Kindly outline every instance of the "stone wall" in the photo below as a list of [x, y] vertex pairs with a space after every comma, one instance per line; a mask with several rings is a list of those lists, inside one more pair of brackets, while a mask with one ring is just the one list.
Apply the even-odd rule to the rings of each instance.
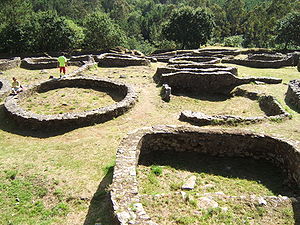
[[285, 100], [290, 104], [294, 106], [297, 110], [300, 110], [300, 81], [299, 79], [297, 80], [293, 80], [289, 82], [288, 89], [287, 91]]
[[279, 53], [273, 54], [269, 54], [263, 53], [265, 54], [249, 54], [248, 57], [249, 60], [266, 60], [266, 61], [281, 60], [283, 59], [287, 56]]
[[170, 59], [176, 57], [184, 56], [188, 56], [195, 52], [195, 50], [173, 50], [175, 51], [170, 51], [158, 53], [152, 54], [151, 57], [153, 57], [157, 59], [157, 61], [162, 62], [169, 62]]
[[1, 59], [0, 62], [0, 71], [3, 71], [15, 68], [20, 66], [21, 62], [21, 58], [19, 57], [14, 57], [16, 58], [8, 59]]
[[223, 130], [219, 129], [213, 130], [190, 127], [166, 126], [156, 126], [158, 127], [145, 128], [131, 132], [121, 143], [118, 148], [116, 158], [116, 164], [114, 168], [113, 181], [111, 187], [111, 198], [113, 205], [113, 209], [120, 224], [155, 224], [143, 209], [138, 192], [138, 184], [136, 174], [136, 168], [140, 158], [144, 160], [147, 159], [147, 155], [152, 152], [171, 152], [175, 151], [180, 152], [193, 152], [221, 157], [223, 156], [236, 157], [248, 157], [256, 159], [265, 159], [270, 161], [281, 168], [286, 174], [289, 181], [296, 184], [300, 189], [300, 154], [299, 143], [294, 143], [280, 139], [274, 137], [236, 130]]
[[[75, 128], [104, 122], [110, 120], [123, 114], [133, 107], [137, 99], [137, 96], [133, 88], [124, 84], [110, 80], [91, 77], [83, 77], [80, 78], [53, 79], [32, 87], [21, 93], [15, 96], [8, 97], [5, 102], [4, 107], [5, 111], [9, 117], [16, 121], [18, 125], [22, 126], [28, 129], [58, 130], [62, 129]], [[118, 94], [122, 100], [112, 105], [88, 111], [77, 113], [67, 113], [55, 115], [42, 115], [27, 111], [20, 107], [19, 103], [36, 92], [45, 92], [53, 89], [64, 88], [66, 87], [74, 87], [92, 89], [109, 92], [112, 92]]]
[[94, 63], [95, 61], [93, 56], [91, 55], [80, 55], [78, 56], [73, 56], [69, 59], [67, 63], [69, 64], [67, 65], [74, 66], [81, 66], [87, 63]]
[[267, 83], [281, 83], [282, 79], [270, 78], [256, 78], [252, 77], [248, 78], [240, 78], [233, 75], [232, 73], [223, 71], [198, 73], [187, 71], [182, 71], [180, 72], [170, 73], [161, 75], [160, 83], [162, 84], [166, 83], [172, 88], [172, 92], [179, 92], [202, 93], [229, 93], [233, 88], [242, 84], [247, 84], [256, 81], [264, 81]]
[[11, 90], [11, 86], [9, 82], [10, 81], [5, 80], [7, 79], [1, 78], [0, 79], [0, 100], [6, 97], [10, 94]]
[[277, 60], [266, 60], [242, 59], [230, 58], [230, 57], [222, 59], [222, 63], [228, 63], [240, 65], [249, 67], [258, 68], [279, 68], [287, 66], [293, 66], [294, 64], [294, 58], [291, 56], [290, 56], [285, 57], [285, 58]]
[[240, 96], [244, 97], [249, 98], [258, 102], [261, 109], [266, 115], [264, 116], [249, 117], [245, 117], [229, 115], [217, 115], [213, 116], [207, 115], [201, 112], [195, 112], [187, 110], [180, 113], [179, 120], [190, 123], [194, 125], [200, 126], [211, 125], [235, 125], [239, 123], [248, 124], [257, 123], [268, 120], [275, 121], [279, 122], [285, 119], [289, 119], [293, 116], [284, 110], [284, 109], [274, 97], [266, 95], [253, 92], [249, 92], [243, 89], [237, 88], [234, 92], [230, 93], [234, 96]]
[[201, 56], [212, 57], [210, 56], [221, 58], [228, 56], [235, 56], [240, 54], [240, 50], [234, 49], [200, 49], [191, 54], [194, 56]]
[[58, 62], [56, 58], [40, 57], [36, 58], [24, 58], [21, 62], [21, 68], [32, 70], [48, 69], [57, 68], [58, 66]]
[[182, 56], [180, 57], [176, 57], [169, 59], [169, 64], [185, 64], [196, 63], [209, 64], [213, 64], [221, 62], [221, 59], [216, 57], [212, 57], [196, 56]]
[[103, 67], [118, 67], [137, 66], [149, 66], [151, 61], [145, 58], [137, 57], [130, 55], [125, 55], [113, 53], [107, 53], [96, 57], [95, 61], [98, 62], [98, 66]]

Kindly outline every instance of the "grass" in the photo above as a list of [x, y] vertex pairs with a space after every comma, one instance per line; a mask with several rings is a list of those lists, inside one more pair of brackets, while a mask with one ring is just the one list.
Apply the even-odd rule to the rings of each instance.
[[1, 191], [0, 196], [0, 205], [1, 209], [0, 220], [2, 224], [49, 224], [62, 222], [64, 217], [69, 213], [69, 206], [64, 198], [58, 198], [56, 194], [51, 192], [55, 186], [51, 181], [48, 181], [44, 178], [37, 175], [25, 176], [21, 174], [17, 175], [16, 171], [5, 171], [5, 174], [1, 174], [0, 179], [0, 185]]
[[[147, 211], [151, 213], [152, 219], [159, 224], [178, 224], [185, 225], [189, 224], [206, 225], [206, 224], [213, 225], [226, 224], [230, 225], [255, 224], [261, 225], [268, 224], [287, 224], [291, 225], [294, 224], [293, 213], [291, 209], [291, 205], [281, 204], [263, 207], [253, 204], [249, 204], [250, 200], [239, 200], [233, 199], [224, 201], [222, 198], [214, 198], [215, 201], [219, 203], [219, 207], [215, 208], [201, 209], [196, 205], [184, 200], [179, 194], [157, 197], [142, 196], [142, 203]], [[197, 203], [197, 197], [198, 196], [194, 196], [195, 200]]]
[[[178, 120], [180, 111], [195, 107], [206, 113], [219, 113], [234, 110], [241, 115], [248, 113], [252, 110], [260, 113], [255, 102], [250, 102], [246, 99], [244, 104], [235, 105], [240, 101], [230, 103], [229, 108], [223, 99], [209, 100], [194, 99], [190, 99], [185, 96], [176, 96], [168, 103], [163, 102], [159, 97], [160, 89], [153, 81], [152, 77], [160, 63], [145, 67], [111, 68], [100, 68], [86, 72], [85, 75], [90, 75], [114, 79], [131, 84], [139, 94], [139, 100], [133, 109], [124, 115], [106, 123], [77, 129], [64, 134], [48, 135], [45, 130], [38, 133], [18, 129], [5, 114], [0, 106], [0, 171], [13, 171], [1, 174], [0, 182], [11, 188], [14, 181], [18, 180], [23, 183], [32, 182], [26, 188], [34, 200], [39, 202], [42, 213], [30, 214], [34, 203], [22, 209], [22, 215], [14, 211], [15, 198], [9, 197], [9, 191], [0, 192], [2, 204], [0, 208], [0, 222], [13, 219], [13, 224], [81, 224], [89, 225], [98, 222], [104, 224], [113, 224], [110, 213], [111, 207], [107, 188], [111, 181], [112, 167], [114, 163], [116, 150], [121, 140], [129, 131], [146, 126], [153, 126], [161, 124], [188, 125]], [[279, 123], [270, 121], [261, 124], [251, 125], [238, 125], [239, 128], [296, 140], [300, 141], [300, 115], [284, 103], [284, 95], [287, 88], [286, 84], [270, 85], [250, 85], [246, 87], [259, 90], [275, 96], [283, 106], [293, 114], [293, 119]], [[14, 69], [4, 72], [3, 77], [11, 80], [12, 76], [16, 76], [23, 84], [27, 85], [47, 79], [51, 75], [58, 77], [58, 69], [48, 70], [49, 74], [41, 74], [37, 71], [30, 71], [22, 69]], [[288, 67], [269, 71], [270, 76], [283, 77], [287, 83], [289, 79], [299, 78], [299, 74], [295, 68]], [[251, 76], [259, 75], [267, 70], [257, 70], [239, 67], [240, 75], [245, 70]], [[194, 215], [194, 207], [191, 203], [181, 217], [192, 217], [199, 218], [198, 214]], [[152, 175], [153, 182], [161, 183], [160, 179], [164, 179], [170, 168], [163, 167], [161, 176]], [[181, 181], [174, 180], [166, 187], [168, 191], [176, 191], [181, 185]], [[43, 197], [31, 187], [41, 187], [47, 190], [47, 194]], [[61, 105], [62, 99], [67, 97], [69, 92], [65, 92], [58, 96]], [[163, 211], [157, 211], [157, 216], [163, 217], [170, 212]], [[291, 215], [291, 206], [284, 210], [286, 215]], [[42, 180], [42, 184], [31, 178], [35, 176]], [[50, 101], [43, 106], [45, 108], [49, 107], [54, 103]], [[49, 211], [54, 214], [53, 219], [46, 216]], [[178, 218], [179, 221], [190, 221], [190, 218]], [[162, 191], [153, 186], [153, 193]], [[248, 104], [257, 109], [247, 110]], [[57, 206], [59, 210], [53, 209], [60, 201], [62, 205]], [[119, 78], [122, 74], [127, 75], [126, 79]], [[45, 102], [49, 97], [40, 99]], [[94, 95], [88, 98], [94, 101]], [[15, 216], [11, 216], [10, 212], [15, 212]], [[234, 97], [228, 101], [235, 101]], [[176, 168], [180, 174], [181, 169]], [[56, 211], [64, 213], [55, 214]], [[50, 199], [44, 198], [51, 195]], [[15, 180], [9, 178], [15, 176]]]
[[[41, 70], [28, 70], [19, 68], [15, 68], [7, 71], [4, 71], [3, 77], [10, 81], [12, 81], [12, 77], [16, 77], [21, 84], [26, 87], [27, 85], [37, 83], [48, 79], [51, 75], [58, 78], [59, 76], [59, 70], [58, 68], [43, 70], [47, 72], [48, 73], [41, 73]], [[67, 73], [69, 73], [77, 69], [79, 67], [74, 66], [70, 66], [68, 67], [67, 68]]]
[[[140, 185], [140, 191], [144, 194], [159, 194], [170, 193], [174, 191], [181, 191], [181, 187], [184, 181], [191, 175], [195, 175], [197, 179], [195, 188], [192, 192], [198, 193], [213, 192], [221, 191], [227, 195], [239, 196], [243, 195], [252, 194], [266, 196], [278, 195], [278, 194], [290, 196], [296, 195], [300, 195], [300, 192], [295, 193], [286, 188], [284, 184], [285, 178], [279, 169], [266, 161], [262, 160], [256, 160], [240, 158], [219, 158], [192, 153], [179, 153], [169, 152], [167, 154], [161, 153], [148, 155], [149, 161], [143, 162], [139, 166], [138, 173], [138, 177]], [[160, 167], [163, 172], [158, 176], [153, 173], [153, 166], [147, 166], [152, 164], [161, 165]]]
[[36, 113], [43, 114], [51, 114], [72, 113], [77, 112], [88, 111], [99, 108], [107, 106], [116, 103], [109, 94], [105, 92], [97, 91], [89, 89], [77, 88], [64, 88], [62, 89], [57, 89], [42, 93], [37, 93], [27, 98], [22, 102], [21, 106], [25, 109]]

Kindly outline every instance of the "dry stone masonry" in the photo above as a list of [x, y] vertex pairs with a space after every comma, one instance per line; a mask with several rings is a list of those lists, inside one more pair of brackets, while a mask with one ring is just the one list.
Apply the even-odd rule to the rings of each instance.
[[144, 57], [138, 57], [130, 55], [113, 53], [106, 53], [95, 57], [95, 61], [98, 62], [98, 66], [103, 67], [118, 67], [137, 66], [149, 66], [150, 64], [150, 60], [149, 60]]
[[[256, 81], [272, 84], [281, 83], [282, 79], [272, 78], [263, 78], [265, 77], [257, 78], [256, 77], [242, 78], [237, 77], [238, 72], [236, 68], [215, 64], [220, 62], [220, 58], [213, 57], [195, 56], [197, 52], [194, 51], [188, 55], [169, 59], [169, 63], [167, 66], [158, 68], [153, 78], [156, 83], [161, 84], [168, 84], [174, 93], [179, 92], [187, 92], [195, 94], [204, 93], [228, 93], [237, 86], [250, 83]], [[236, 52], [231, 54], [237, 54]]]
[[[9, 117], [16, 121], [18, 125], [31, 129], [50, 129], [54, 130], [80, 127], [97, 123], [101, 123], [110, 120], [123, 114], [133, 107], [137, 99], [137, 96], [133, 88], [124, 84], [110, 80], [91, 77], [86, 77], [78, 78], [57, 79], [53, 79], [32, 87], [21, 93], [15, 96], [11, 96], [6, 99], [4, 106], [5, 111]], [[42, 115], [27, 111], [20, 107], [19, 103], [35, 93], [47, 92], [47, 91], [60, 88], [64, 88], [67, 87], [72, 87], [92, 89], [109, 92], [112, 92], [119, 95], [122, 100], [112, 105], [92, 110], [79, 113], [66, 113], [55, 115]]]
[[0, 101], [3, 98], [7, 97], [11, 91], [11, 86], [9, 82], [10, 81], [5, 80], [7, 79], [1, 78], [0, 79]]
[[21, 58], [19, 57], [14, 57], [16, 58], [8, 59], [0, 59], [0, 71], [3, 71], [15, 68], [20, 66], [21, 62]]
[[224, 124], [229, 125], [235, 125], [239, 123], [256, 123], [268, 120], [275, 121], [279, 122], [285, 119], [289, 119], [293, 116], [285, 111], [283, 107], [279, 103], [273, 96], [263, 94], [259, 94], [254, 92], [249, 92], [242, 89], [238, 88], [230, 94], [234, 96], [240, 96], [245, 97], [258, 102], [261, 109], [265, 114], [265, 116], [251, 117], [245, 117], [229, 115], [218, 115], [212, 116], [199, 112], [195, 112], [188, 110], [181, 112], [179, 119], [182, 121], [188, 122], [194, 125], [202, 126], [209, 125], [220, 125]]
[[300, 110], [300, 81], [299, 79], [297, 80], [293, 80], [289, 82], [288, 89], [286, 95], [286, 101], [292, 105], [299, 110]]
[[56, 58], [42, 57], [38, 57], [34, 58], [24, 58], [21, 62], [21, 68], [32, 70], [36, 70], [47, 69], [57, 68], [58, 66], [58, 62]]
[[268, 160], [283, 170], [291, 184], [296, 184], [296, 188], [300, 188], [300, 154], [299, 143], [288, 141], [265, 135], [236, 130], [226, 130], [218, 129], [210, 130], [193, 127], [165, 126], [143, 128], [129, 133], [127, 137], [123, 139], [117, 150], [116, 163], [114, 168], [113, 181], [111, 187], [111, 199], [113, 204], [113, 208], [120, 225], [131, 224], [156, 224], [145, 211], [140, 201], [140, 196], [138, 190], [138, 183], [136, 175], [136, 168], [141, 158], [146, 159], [150, 152], [191, 152], [216, 156], [243, 157]]
[[235, 58], [232, 56], [227, 57], [222, 59], [222, 63], [228, 63], [246, 66], [248, 67], [259, 68], [279, 68], [289, 66], [294, 66], [294, 58], [292, 55], [274, 54], [275, 55], [267, 54], [251, 54], [245, 59], [241, 59]]

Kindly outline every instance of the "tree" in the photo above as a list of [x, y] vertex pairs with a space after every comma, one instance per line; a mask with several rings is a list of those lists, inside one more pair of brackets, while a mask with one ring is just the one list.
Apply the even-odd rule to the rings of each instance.
[[12, 23], [7, 24], [1, 31], [0, 36], [0, 41], [1, 45], [0, 47], [4, 52], [17, 53], [29, 51], [33, 51], [37, 52], [42, 51], [57, 51], [68, 50], [72, 49], [77, 48], [81, 45], [84, 37], [83, 29], [77, 25], [71, 20], [69, 20], [63, 17], [59, 17], [55, 12], [48, 11], [35, 14], [29, 19], [21, 23], [16, 24]]
[[85, 32], [85, 47], [92, 49], [96, 49], [111, 48], [120, 45], [126, 45], [126, 36], [124, 31], [111, 19], [110, 19], [108, 15], [99, 11], [94, 13], [87, 16], [84, 22]]
[[209, 39], [211, 35], [214, 25], [212, 18], [212, 16], [203, 9], [200, 8], [194, 9], [190, 7], [182, 7], [174, 12], [171, 16], [170, 20], [168, 21], [163, 29], [163, 33], [168, 40], [176, 41], [182, 44], [182, 48], [197, 48], [201, 45], [205, 44]]
[[285, 48], [287, 48], [289, 44], [294, 44], [292, 45], [300, 46], [300, 14], [299, 12], [295, 12], [287, 15], [286, 17], [279, 21], [277, 32], [277, 36], [276, 39], [277, 43], [283, 43], [285, 44]]
[[41, 12], [36, 14], [34, 19], [35, 23], [36, 39], [37, 41], [36, 46], [36, 50], [43, 51], [55, 51], [68, 50], [72, 49], [77, 48], [82, 44], [84, 37], [83, 29], [77, 25], [71, 20], [67, 19], [64, 17], [58, 16], [56, 12], [47, 11], [45, 12]]
[[228, 23], [229, 24], [230, 36], [238, 35], [243, 33], [244, 29], [243, 23], [245, 16], [244, 18], [245, 12], [245, 4], [244, 0], [226, 0], [224, 7], [224, 11], [226, 12], [226, 20]]

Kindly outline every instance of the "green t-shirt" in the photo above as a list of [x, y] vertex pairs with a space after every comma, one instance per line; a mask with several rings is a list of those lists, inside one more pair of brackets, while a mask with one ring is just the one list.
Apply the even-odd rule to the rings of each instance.
[[59, 56], [61, 57], [58, 57], [59, 66], [61, 67], [65, 67], [66, 66], [67, 58], [63, 56]]

